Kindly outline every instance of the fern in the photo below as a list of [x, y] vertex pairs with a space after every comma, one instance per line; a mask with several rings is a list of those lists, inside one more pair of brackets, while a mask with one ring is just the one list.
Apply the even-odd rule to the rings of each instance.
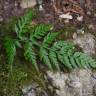
[[[46, 49], [48, 49], [50, 44], [52, 44], [52, 43], [56, 37], [57, 37], [58, 33], [49, 33], [44, 39], [42, 44], [40, 48], [40, 57], [43, 62], [47, 65], [50, 70], [53, 70], [51, 62], [52, 62], [52, 58], [50, 63], [50, 59], [49, 54]], [[53, 55], [51, 54], [50, 54], [51, 56]], [[54, 57], [54, 59], [55, 59], [55, 58]]]
[[75, 69], [76, 68], [96, 68], [96, 61], [89, 56], [81, 52], [75, 52], [74, 48], [75, 48], [74, 44], [69, 42], [61, 41], [57, 41], [59, 42], [55, 42], [53, 46], [51, 48], [49, 52], [49, 57], [51, 61], [51, 64], [52, 62], [55, 66], [56, 68], [56, 64], [58, 64], [57, 67], [58, 65], [57, 70], [59, 67], [60, 61], [62, 65], [63, 64], [66, 69], [71, 70]]
[[30, 23], [31, 23], [31, 20], [34, 15], [33, 15], [32, 11], [29, 11], [27, 14], [20, 18], [17, 22], [17, 24], [15, 24], [15, 28], [14, 29], [16, 33], [18, 38], [22, 40], [22, 39], [26, 39], [24, 37], [24, 33], [26, 33], [28, 31]]
[[[59, 61], [58, 63], [58, 61], [56, 51], [55, 53], [54, 49], [50, 49], [49, 54], [50, 61], [53, 66], [54, 70], [56, 67], [56, 70], [60, 71]], [[54, 69], [54, 67], [55, 67], [55, 68]]]
[[16, 54], [16, 49], [15, 44], [13, 39], [6, 37], [4, 41], [5, 43], [4, 44], [6, 52], [8, 64], [12, 65], [11, 66], [11, 68], [14, 60], [14, 58]]
[[52, 64], [59, 72], [60, 70], [60, 65], [59, 67], [60, 63], [58, 60], [57, 52], [61, 49], [64, 43], [64, 41], [58, 41], [57, 43], [56, 41], [50, 49], [49, 52], [49, 57]]
[[34, 44], [38, 46], [39, 46], [38, 41], [38, 40], [43, 38], [48, 32], [49, 30], [50, 32], [50, 29], [52, 26], [48, 24], [40, 24], [38, 25], [37, 25], [33, 27], [32, 26], [32, 30], [30, 34], [30, 41]]
[[[95, 69], [96, 67], [96, 61], [89, 56], [83, 53], [79, 52], [74, 52], [73, 48], [71, 47], [73, 46], [66, 45], [67, 46], [62, 47], [60, 51], [58, 53], [58, 58], [61, 62], [61, 63], [65, 64], [63, 65], [65, 66], [70, 70], [71, 70], [75, 68], [86, 68], [84, 69], [88, 68], [92, 68], [92, 64]], [[67, 47], [69, 46], [69, 48]]]
[[49, 33], [44, 39], [42, 46], [46, 48], [48, 48], [50, 44], [53, 44], [51, 43], [55, 40], [58, 35], [58, 33]]
[[49, 55], [47, 51], [47, 50], [42, 47], [41, 46], [40, 51], [39, 56], [40, 54], [40, 60], [44, 62], [44, 64], [46, 64], [48, 68], [52, 71], [53, 69], [51, 65], [50, 60], [48, 55]]
[[[17, 37], [13, 39], [9, 38], [6, 38], [4, 44], [6, 50], [8, 62], [10, 64], [12, 64], [14, 60], [14, 56], [16, 55], [16, 47], [18, 47], [22, 49], [24, 49], [24, 55], [25, 59], [31, 62], [33, 67], [38, 71], [39, 71], [39, 68], [37, 62], [37, 57], [41, 63], [45, 64], [48, 68], [49, 69], [53, 71], [55, 69], [59, 71], [60, 71], [61, 68], [60, 67], [61, 65], [64, 66], [64, 70], [66, 68], [68, 70], [72, 70], [76, 68], [91, 68], [96, 69], [96, 61], [89, 56], [81, 52], [77, 52], [73, 49], [75, 49], [75, 45], [73, 43], [61, 40], [60, 41], [56, 41], [56, 37], [58, 36], [59, 32], [52, 32], [51, 27], [52, 29], [52, 25], [46, 24], [38, 24], [35, 26], [31, 26], [30, 28], [30, 23], [32, 18], [34, 14], [33, 15], [32, 11], [29, 11], [28, 13], [19, 19], [15, 25], [15, 29], [14, 29], [17, 35]], [[28, 33], [29, 28], [29, 26], [31, 31], [29, 32]]]
[[37, 64], [36, 57], [36, 55], [33, 49], [33, 47], [31, 43], [30, 42], [26, 42], [24, 46], [24, 53], [25, 59], [30, 61], [33, 65], [36, 70], [39, 71]]
[[82, 68], [96, 68], [96, 62], [93, 58], [92, 60], [92, 57], [91, 57], [86, 54], [79, 52], [74, 52], [76, 53], [72, 56], [76, 58], [75, 59], [77, 58], [79, 62], [79, 66], [82, 66]]
[[5, 46], [7, 57], [6, 55], [8, 64], [10, 64], [11, 65], [11, 69], [12, 68], [12, 64], [14, 60], [14, 58], [16, 54], [16, 47], [22, 48], [20, 47], [22, 47], [21, 44], [22, 46], [21, 42], [18, 41], [23, 40], [26, 38], [22, 35], [27, 32], [30, 25], [31, 20], [33, 16], [33, 15], [32, 11], [29, 11], [28, 13], [19, 19], [15, 25], [15, 28], [14, 29], [17, 35], [17, 38], [11, 39], [13, 38], [5, 38], [4, 41], [4, 48]]
[[48, 30], [49, 32], [52, 26], [48, 24], [40, 24], [39, 26], [37, 25], [32, 29], [34, 30], [33, 33], [30, 34], [30, 39], [33, 39], [33, 37], [37, 39], [40, 39], [45, 36], [48, 32]]

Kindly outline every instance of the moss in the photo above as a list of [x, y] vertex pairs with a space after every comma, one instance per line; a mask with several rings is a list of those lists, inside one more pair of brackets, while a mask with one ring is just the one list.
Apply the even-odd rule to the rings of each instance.
[[25, 85], [28, 85], [34, 82], [35, 82], [43, 89], [47, 88], [46, 87], [43, 74], [42, 73], [38, 74], [37, 75], [36, 71], [32, 70], [33, 69], [28, 67], [28, 63], [24, 61], [20, 62], [19, 58], [16, 57], [15, 62], [13, 65], [13, 69], [11, 74], [10, 71], [10, 65], [6, 64], [4, 56], [2, 56], [4, 55], [0, 56], [0, 95], [3, 96], [21, 96], [22, 94], [21, 88]]

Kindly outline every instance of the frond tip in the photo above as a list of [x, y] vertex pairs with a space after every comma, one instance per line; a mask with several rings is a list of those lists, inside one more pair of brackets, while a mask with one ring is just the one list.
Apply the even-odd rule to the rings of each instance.
[[31, 20], [33, 16], [33, 12], [31, 11], [28, 12], [28, 13], [20, 18], [15, 25], [14, 31], [16, 32], [18, 38], [22, 40], [23, 38], [24, 40], [24, 35], [23, 37], [24, 33], [26, 33], [28, 31], [30, 23], [31, 23]]

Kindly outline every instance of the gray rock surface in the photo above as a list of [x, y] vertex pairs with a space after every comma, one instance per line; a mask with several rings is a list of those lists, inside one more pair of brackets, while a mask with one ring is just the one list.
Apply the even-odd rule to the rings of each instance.
[[[50, 78], [50, 79], [49, 83], [52, 84], [53, 88], [57, 88], [55, 89], [54, 89], [56, 93], [55, 94], [55, 95], [53, 94], [52, 96], [96, 96], [96, 80], [95, 75], [96, 77], [96, 72], [91, 72], [90, 70], [86, 70], [82, 69], [81, 70], [77, 69], [70, 73], [65, 73], [61, 72], [61, 73], [58, 72], [54, 73], [49, 71], [48, 70], [47, 75], [46, 77]], [[27, 87], [24, 87], [22, 90], [22, 91], [24, 94], [24, 96], [50, 96], [52, 95], [47, 94], [47, 92], [42, 89], [39, 88], [37, 84], [32, 84]], [[42, 95], [41, 94], [42, 92]]]
[[[65, 74], [63, 73], [55, 73], [53, 74], [52, 72], [48, 72], [49, 77], [52, 78], [53, 85], [59, 88], [59, 89], [60, 90], [56, 91], [58, 95], [59, 96], [96, 96], [96, 79], [93, 78], [92, 73], [90, 70], [76, 70], [71, 73], [67, 73]], [[95, 72], [94, 74], [96, 74]]]
[[40, 88], [38, 84], [34, 82], [35, 83], [33, 83], [28, 86], [24, 86], [22, 89], [23, 96], [48, 96], [47, 92], [41, 88]]
[[88, 54], [89, 55], [95, 55], [95, 51], [96, 45], [95, 36], [90, 33], [84, 33], [81, 35], [73, 36], [75, 37], [73, 41], [74, 43], [78, 45], [78, 46], [82, 48], [83, 52]]
[[22, 8], [27, 8], [34, 7], [36, 4], [36, 0], [21, 0], [20, 4], [21, 2], [21, 5]]

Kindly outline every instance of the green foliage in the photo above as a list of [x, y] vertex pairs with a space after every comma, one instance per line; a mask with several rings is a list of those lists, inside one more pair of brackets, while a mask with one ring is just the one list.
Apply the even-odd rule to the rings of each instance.
[[52, 48], [53, 49], [50, 49], [49, 53], [49, 57], [50, 61], [53, 66], [53, 68], [56, 68], [59, 72], [60, 70], [59, 63], [57, 57], [56, 51]]
[[48, 55], [49, 55], [46, 49], [41, 47], [40, 50], [40, 60], [44, 62], [44, 64], [46, 64], [49, 69], [52, 70], [53, 70], [51, 65], [50, 60]]
[[[19, 47], [21, 51], [23, 49], [25, 59], [31, 62], [33, 67], [38, 71], [39, 71], [39, 68], [37, 63], [39, 60], [39, 63], [46, 64], [44, 65], [48, 67], [47, 68], [51, 70], [55, 70], [55, 69], [60, 71], [61, 68], [60, 67], [61, 65], [64, 66], [64, 70], [66, 68], [68, 70], [72, 70], [76, 68], [96, 68], [96, 61], [89, 56], [86, 55], [86, 54], [79, 52], [75, 52], [74, 47], [75, 49], [75, 45], [73, 43], [65, 41], [60, 41], [56, 42], [56, 37], [58, 36], [59, 32], [52, 32], [52, 25], [46, 24], [38, 24], [34, 26], [33, 24], [31, 27], [30, 22], [31, 24], [31, 19], [32, 19], [34, 15], [31, 10], [24, 16], [20, 18], [20, 21], [19, 19], [16, 25], [15, 23], [15, 31], [17, 35], [17, 37], [13, 39], [9, 38], [10, 39], [5, 40], [5, 47], [7, 55], [8, 61], [8, 62], [12, 64], [14, 59], [14, 57], [16, 54], [16, 47]], [[54, 44], [52, 43], [55, 42]]]
[[56, 62], [58, 65], [57, 60], [61, 62], [64, 66], [65, 68], [71, 70], [77, 68], [96, 68], [96, 61], [86, 54], [85, 54], [81, 52], [75, 52], [74, 49], [75, 48], [74, 44], [73, 44], [69, 42], [59, 41], [60, 42], [56, 42], [53, 46], [51, 50], [54, 50], [52, 51], [56, 54], [58, 54], [54, 56], [56, 57], [57, 56], [57, 59], [53, 62], [57, 61]]
[[[77, 63], [79, 60], [80, 64], [79, 62], [78, 67], [88, 68], [92, 68], [95, 69], [96, 67], [96, 63], [95, 59], [91, 59], [93, 58], [91, 57], [86, 54], [80, 52], [76, 52], [73, 56], [75, 59], [76, 60], [77, 59], [78, 60]], [[86, 65], [86, 66], [85, 67], [85, 65]]]
[[41, 24], [38, 26], [39, 25], [34, 26], [34, 27], [31, 34], [30, 33], [30, 37], [31, 41], [33, 38], [40, 39], [46, 35], [44, 34], [48, 34], [47, 33], [51, 28], [52, 26], [48, 24]]
[[14, 31], [16, 32], [18, 38], [22, 40], [22, 39], [26, 39], [24, 37], [24, 33], [28, 32], [33, 15], [34, 16], [32, 12], [33, 11], [29, 11], [28, 13], [19, 19], [15, 25], [15, 26], [14, 30], [15, 29]]
[[48, 48], [51, 43], [52, 45], [52, 43], [54, 40], [58, 35], [58, 33], [48, 33], [48, 34], [44, 39], [42, 46], [46, 48]]
[[4, 41], [5, 43], [4, 44], [4, 48], [5, 46], [7, 57], [6, 55], [8, 63], [12, 65], [12, 64], [14, 60], [14, 58], [16, 54], [16, 47], [14, 41], [15, 40], [7, 37], [6, 37]]
[[33, 65], [35, 69], [36, 67], [37, 72], [39, 70], [37, 65], [36, 56], [35, 52], [34, 52], [32, 44], [30, 42], [26, 42], [24, 46], [24, 55], [26, 60], [29, 60]]

